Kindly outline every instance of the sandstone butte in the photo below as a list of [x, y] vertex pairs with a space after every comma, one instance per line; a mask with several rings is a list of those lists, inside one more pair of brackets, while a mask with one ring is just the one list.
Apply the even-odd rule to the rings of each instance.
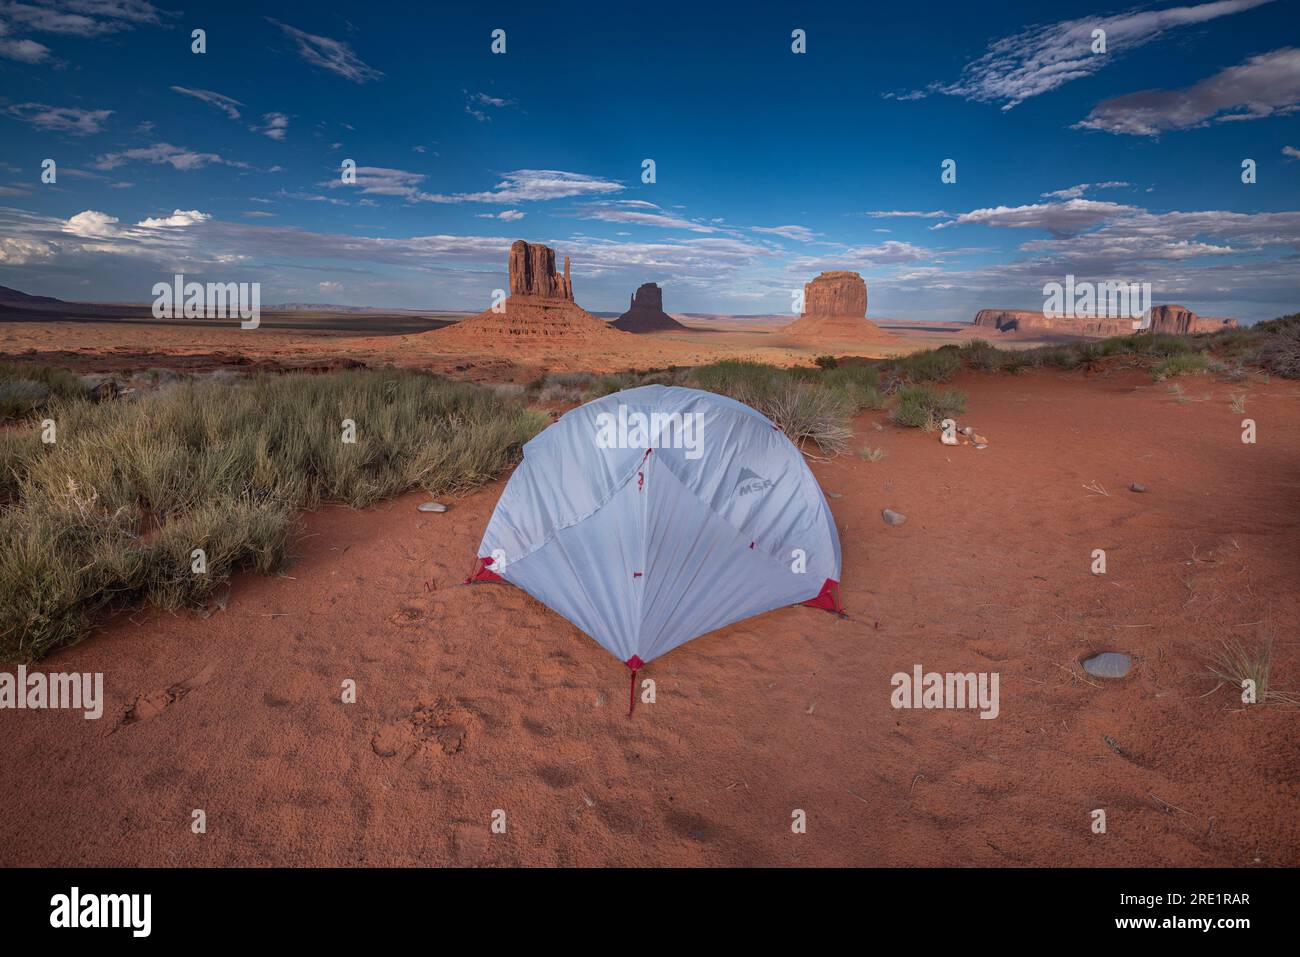
[[[1070, 318], [1047, 317], [1043, 313], [1030, 310], [984, 309], [978, 312], [974, 321], [975, 327], [995, 332], [1031, 336], [1040, 335], [1061, 335], [1103, 337], [1126, 335], [1134, 333], [1133, 320], [1101, 317]], [[1237, 321], [1231, 318], [1199, 316], [1185, 307], [1177, 305], [1152, 306], [1149, 331], [1177, 334], [1190, 334], [1203, 333], [1238, 327]]]
[[896, 339], [866, 319], [867, 305], [867, 284], [857, 272], [839, 270], [823, 272], [805, 285], [804, 310], [798, 319], [783, 328], [782, 332], [804, 342], [832, 342], [851, 343], [867, 341], [878, 342]]
[[550, 247], [520, 240], [512, 244], [508, 259], [510, 293], [499, 313], [489, 309], [473, 317], [427, 334], [440, 340], [464, 346], [480, 345], [488, 347], [525, 342], [541, 342], [607, 343], [629, 340], [628, 334], [612, 328], [608, 323], [588, 313], [575, 303], [568, 256], [565, 258], [563, 275], [555, 271], [555, 253]]
[[629, 309], [612, 323], [613, 327], [630, 333], [643, 333], [659, 331], [689, 331], [688, 327], [680, 323], [664, 312], [662, 304], [662, 289], [655, 283], [651, 282], [642, 284], [631, 297]]

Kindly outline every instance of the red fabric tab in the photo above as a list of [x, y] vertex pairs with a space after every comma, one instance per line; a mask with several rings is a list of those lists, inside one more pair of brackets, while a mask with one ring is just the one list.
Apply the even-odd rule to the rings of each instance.
[[479, 557], [475, 572], [470, 577], [465, 580], [466, 584], [477, 582], [503, 582], [503, 578], [491, 570], [488, 566], [494, 563], [493, 557]]
[[820, 608], [837, 613], [842, 613], [843, 609], [839, 596], [839, 583], [835, 580], [827, 578], [824, 583], [818, 595], [801, 603], [803, 605]]

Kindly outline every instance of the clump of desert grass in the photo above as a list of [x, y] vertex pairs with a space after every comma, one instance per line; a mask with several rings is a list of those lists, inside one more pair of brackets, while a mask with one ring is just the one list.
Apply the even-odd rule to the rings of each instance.
[[1295, 693], [1274, 688], [1271, 683], [1272, 661], [1272, 639], [1264, 639], [1253, 645], [1249, 645], [1237, 638], [1219, 640], [1219, 647], [1207, 659], [1209, 675], [1221, 681], [1236, 691], [1243, 692], [1248, 681], [1254, 689], [1255, 704], [1300, 705], [1300, 696]]
[[0, 423], [22, 418], [40, 412], [59, 399], [89, 397], [89, 391], [80, 378], [66, 370], [43, 365], [15, 363], [0, 363]]
[[[82, 398], [60, 398], [41, 412], [57, 424], [56, 442], [44, 444], [36, 420], [0, 434], [0, 657], [31, 660], [83, 637], [103, 610], [141, 602], [172, 608], [199, 603], [236, 570], [276, 570], [285, 558], [296, 510], [334, 500], [358, 508], [419, 486], [436, 495], [467, 490], [491, 480], [518, 457], [522, 445], [545, 426], [547, 418], [490, 389], [411, 371], [354, 370], [315, 375], [258, 376], [244, 381], [188, 381], [132, 402], [91, 403]], [[196, 548], [205, 552], [207, 572], [196, 575], [191, 568]], [[355, 443], [343, 442], [347, 421], [355, 424]]]
[[1151, 374], [1153, 381], [1160, 381], [1181, 375], [1205, 372], [1208, 365], [1207, 357], [1203, 354], [1195, 352], [1189, 352], [1170, 356], [1162, 360], [1152, 367]]
[[930, 433], [938, 428], [944, 419], [965, 411], [966, 394], [954, 389], [941, 390], [925, 385], [908, 385], [900, 389], [897, 405], [891, 410], [890, 417], [895, 424], [905, 427], [918, 428]]
[[[961, 346], [959, 350], [959, 361], [968, 368], [979, 371], [994, 372], [1003, 371], [1011, 357], [1015, 356], [1017, 352], [1001, 350], [985, 340], [973, 339]], [[1019, 371], [1017, 367], [1008, 371]]]
[[818, 368], [799, 367], [788, 369], [747, 361], [726, 360], [697, 368], [690, 375], [688, 385], [727, 396], [749, 405], [766, 416], [803, 450], [833, 457], [846, 451], [853, 436], [850, 420], [865, 409], [882, 409], [886, 400], [878, 386], [879, 371], [867, 364], [824, 363]]
[[1256, 357], [1264, 369], [1283, 378], [1300, 379], [1300, 313], [1259, 323], [1251, 327], [1251, 331], [1265, 338], [1257, 347]]
[[950, 345], [931, 350], [917, 352], [888, 361], [886, 365], [898, 378], [912, 383], [947, 382], [963, 367], [963, 354], [958, 347]]
[[874, 463], [879, 461], [885, 456], [885, 450], [880, 447], [873, 447], [869, 445], [862, 447], [857, 453], [859, 458], [865, 461]]

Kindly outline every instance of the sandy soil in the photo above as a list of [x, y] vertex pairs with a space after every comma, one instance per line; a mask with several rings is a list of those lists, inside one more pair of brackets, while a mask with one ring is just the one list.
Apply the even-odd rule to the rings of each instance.
[[347, 313], [312, 317], [327, 328], [305, 329], [287, 325], [289, 321], [306, 322], [299, 314], [290, 314], [282, 325], [272, 316], [260, 329], [245, 331], [232, 324], [199, 322], [162, 324], [145, 321], [0, 321], [0, 354], [50, 362], [97, 365], [101, 368], [156, 365], [216, 368], [256, 361], [286, 365], [323, 363], [342, 358], [377, 365], [413, 366], [475, 380], [527, 382], [542, 372], [588, 371], [600, 373], [706, 363], [724, 358], [742, 358], [782, 365], [809, 364], [818, 356], [829, 353], [881, 357], [970, 339], [972, 327], [893, 324], [887, 328], [893, 340], [863, 342], [860, 349], [842, 341], [803, 341], [781, 333], [789, 317], [739, 321], [685, 319], [690, 331], [629, 335], [597, 349], [577, 350], [569, 342], [515, 343], [506, 351], [497, 343], [474, 344], [429, 332], [378, 335], [367, 330], [371, 320]]
[[[1242, 706], [1234, 692], [1205, 676], [1204, 657], [1221, 637], [1275, 637], [1274, 685], [1299, 691], [1300, 387], [1280, 382], [1228, 385], [1203, 377], [1184, 380], [1186, 403], [1136, 370], [1095, 377], [1038, 370], [1019, 377], [963, 376], [971, 422], [991, 447], [942, 447], [932, 435], [895, 429], [874, 412], [857, 420], [858, 442], [886, 450], [878, 463], [849, 456], [813, 465], [842, 533], [844, 619], [803, 607], [779, 610], [694, 640], [648, 666], [658, 699], [627, 718], [628, 670], [561, 618], [510, 585], [461, 586], [502, 482], [456, 501], [448, 514], [418, 514], [414, 494], [362, 513], [333, 507], [305, 517], [293, 562], [281, 577], [238, 576], [226, 609], [207, 619], [140, 610], [42, 663], [47, 671], [104, 671], [108, 709], [98, 723], [67, 712], [0, 712], [0, 865], [165, 865], [186, 864], [1300, 865], [1300, 802], [1295, 709]], [[917, 664], [934, 671], [997, 671], [1001, 684], [1001, 716], [982, 721], [974, 711], [893, 710], [890, 677]], [[1077, 661], [1095, 650], [1130, 651], [1139, 662], [1129, 678], [1108, 682], [1083, 676]], [[1244, 391], [1260, 442], [1243, 446], [1229, 394]], [[1092, 549], [1107, 550], [1108, 575], [1090, 575]], [[1106, 808], [1108, 833], [1090, 833], [1090, 811]], [[190, 833], [193, 808], [207, 811], [208, 833]], [[340, 703], [341, 682], [356, 679], [358, 703]], [[908, 515], [897, 528], [881, 523], [884, 505]], [[793, 810], [807, 811], [808, 833], [791, 833]], [[493, 810], [506, 811], [507, 833], [490, 834]]]

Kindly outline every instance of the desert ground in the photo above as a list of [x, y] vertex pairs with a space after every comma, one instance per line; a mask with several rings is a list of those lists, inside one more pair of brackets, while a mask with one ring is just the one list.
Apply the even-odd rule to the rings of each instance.
[[[328, 506], [303, 517], [289, 566], [278, 576], [239, 575], [206, 615], [142, 609], [110, 619], [87, 640], [41, 661], [43, 671], [104, 672], [107, 703], [100, 722], [66, 711], [8, 711], [0, 753], [0, 865], [1300, 865], [1300, 792], [1293, 707], [1242, 705], [1238, 691], [1209, 676], [1207, 661], [1225, 639], [1272, 640], [1274, 684], [1300, 691], [1300, 384], [1278, 379], [1230, 383], [1200, 375], [1176, 392], [1138, 369], [1111, 366], [1095, 373], [1034, 369], [1015, 376], [962, 372], [953, 384], [969, 395], [963, 420], [988, 439], [988, 448], [941, 446], [936, 435], [893, 426], [881, 411], [854, 420], [855, 441], [885, 450], [878, 462], [850, 454], [809, 463], [833, 511], [843, 546], [842, 598], [849, 617], [803, 607], [781, 609], [695, 639], [649, 665], [658, 699], [628, 715], [628, 670], [566, 621], [509, 584], [461, 585], [506, 477], [450, 502], [446, 514], [417, 513], [418, 492], [360, 511]], [[650, 367], [730, 356], [809, 362], [759, 319], [743, 329], [656, 336], [623, 356], [437, 354], [419, 331], [360, 337], [347, 330], [179, 328], [137, 323], [0, 323], [0, 354], [92, 369], [157, 364], [191, 368], [354, 361], [416, 365], [484, 381], [522, 381], [537, 369]], [[894, 710], [890, 677], [920, 664], [925, 670], [999, 673], [1000, 716], [983, 721], [976, 711]], [[1127, 678], [1107, 681], [1084, 674], [1081, 659], [1104, 649], [1130, 653], [1137, 664]], [[942, 326], [916, 330], [916, 349], [969, 336]], [[1242, 444], [1237, 394], [1260, 429], [1257, 444]], [[1107, 551], [1107, 574], [1090, 573], [1096, 548]], [[1106, 809], [1107, 833], [1092, 833], [1092, 810]], [[193, 810], [206, 811], [207, 834], [191, 833]], [[794, 810], [807, 812], [807, 834], [791, 833]], [[357, 703], [340, 702], [344, 680], [356, 680]], [[886, 506], [908, 516], [896, 527], [881, 521]], [[495, 810], [506, 812], [506, 833], [489, 831]]]
[[[617, 348], [581, 354], [566, 344], [522, 344], [505, 356], [499, 348], [432, 340], [427, 334], [465, 317], [458, 314], [313, 313], [264, 311], [258, 330], [240, 330], [237, 322], [220, 320], [160, 322], [150, 319], [146, 307], [85, 307], [85, 316], [69, 319], [63, 303], [56, 314], [12, 307], [0, 313], [0, 355], [63, 364], [73, 368], [141, 367], [141, 363], [195, 370], [261, 364], [270, 367], [329, 364], [344, 361], [417, 367], [477, 381], [526, 381], [545, 371], [613, 372], [626, 369], [702, 364], [722, 358], [741, 358], [781, 365], [810, 364], [819, 354], [848, 352], [876, 357], [967, 341], [975, 335], [966, 323], [924, 324], [882, 320], [882, 328], [899, 338], [897, 342], [870, 343], [863, 349], [841, 342], [808, 343], [795, 341], [780, 332], [789, 315], [746, 318], [678, 317], [692, 332], [633, 335]], [[1040, 340], [1016, 340], [1014, 348], [1036, 345]]]

